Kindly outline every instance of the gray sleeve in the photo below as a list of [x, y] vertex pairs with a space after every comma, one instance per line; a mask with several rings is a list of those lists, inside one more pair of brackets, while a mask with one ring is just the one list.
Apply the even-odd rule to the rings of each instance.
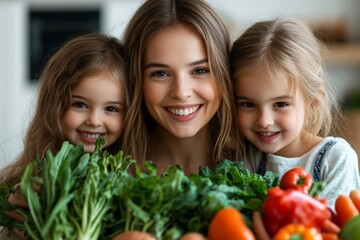
[[346, 141], [340, 138], [336, 138], [337, 143], [330, 148], [326, 153], [321, 169], [321, 180], [326, 184], [325, 188], [320, 195], [321, 198], [327, 199], [330, 208], [334, 209], [335, 202], [337, 197], [341, 194], [348, 195], [352, 189], [360, 189], [360, 183], [358, 161], [358, 157], [356, 153]]

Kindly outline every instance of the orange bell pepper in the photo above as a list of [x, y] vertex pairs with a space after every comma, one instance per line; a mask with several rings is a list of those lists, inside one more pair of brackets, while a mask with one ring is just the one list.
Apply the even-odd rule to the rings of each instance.
[[295, 239], [294, 237], [296, 237], [296, 239], [302, 240], [322, 240], [322, 236], [321, 235], [317, 230], [317, 229], [310, 227], [306, 227], [305, 225], [301, 224], [288, 224], [281, 228], [274, 237], [273, 240], [286, 240]]

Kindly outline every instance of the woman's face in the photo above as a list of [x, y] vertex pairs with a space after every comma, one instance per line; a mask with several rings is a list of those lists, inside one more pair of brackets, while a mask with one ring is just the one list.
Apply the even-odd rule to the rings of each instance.
[[180, 138], [191, 137], [195, 135], [207, 125], [218, 109], [220, 104], [220, 97], [218, 89], [210, 71], [208, 58], [205, 46], [203, 40], [200, 35], [188, 28], [178, 23], [177, 25], [166, 28], [156, 33], [149, 43], [146, 49], [144, 59], [144, 89], [144, 100], [147, 108], [151, 116], [155, 119], [158, 124], [173, 135]]

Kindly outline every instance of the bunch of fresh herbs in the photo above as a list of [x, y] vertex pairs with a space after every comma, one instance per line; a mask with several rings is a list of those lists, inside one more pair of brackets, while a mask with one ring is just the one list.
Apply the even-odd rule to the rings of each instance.
[[[129, 156], [124, 156], [121, 150], [117, 155], [112, 155], [101, 149], [104, 140], [99, 139], [96, 144], [96, 150], [92, 154], [84, 153], [82, 146], [74, 146], [65, 141], [59, 152], [54, 156], [49, 150], [44, 159], [37, 159], [27, 167], [21, 182], [21, 192], [29, 206], [29, 211], [21, 213], [28, 219], [23, 225], [5, 216], [4, 211], [14, 209], [7, 202], [10, 186], [1, 192], [0, 225], [7, 226], [16, 226], [23, 230], [30, 239], [108, 239], [121, 232], [132, 230], [138, 230], [150, 233], [160, 240], [171, 240], [179, 239], [185, 232], [196, 231], [206, 235], [209, 222], [218, 210], [225, 207], [234, 207], [240, 210], [247, 221], [254, 210], [260, 210], [263, 202], [267, 195], [267, 189], [278, 184], [278, 176], [270, 171], [263, 176], [254, 174], [243, 168], [242, 162], [236, 162], [225, 160], [220, 163], [213, 169], [206, 167], [201, 167], [198, 174], [185, 175], [183, 171], [177, 166], [170, 166], [167, 171], [158, 176], [156, 166], [148, 161], [143, 162], [144, 170]], [[130, 174], [129, 169], [131, 165], [135, 168], [135, 174]], [[251, 226], [251, 221], [246, 222]]]

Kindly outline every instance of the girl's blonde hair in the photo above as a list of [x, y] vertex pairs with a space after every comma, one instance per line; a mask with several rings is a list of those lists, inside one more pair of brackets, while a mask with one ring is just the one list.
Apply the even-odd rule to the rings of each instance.
[[294, 87], [299, 87], [305, 99], [305, 113], [304, 130], [316, 135], [323, 136], [328, 135], [333, 125], [334, 120], [340, 117], [340, 112], [339, 107], [330, 85], [325, 77], [321, 53], [323, 46], [313, 33], [310, 27], [300, 20], [291, 18], [277, 18], [271, 21], [264, 21], [256, 23], [246, 30], [233, 44], [230, 56], [231, 71], [234, 79], [246, 72], [256, 69], [260, 69], [270, 76], [276, 77], [282, 75], [287, 77], [292, 82]]
[[[124, 95], [124, 113], [128, 104], [128, 98], [126, 86], [127, 66], [124, 56], [124, 50], [122, 45], [117, 39], [106, 36], [100, 33], [90, 33], [84, 35], [78, 36], [67, 42], [52, 56], [46, 64], [42, 72], [39, 80], [38, 93], [35, 114], [29, 126], [24, 141], [24, 149], [17, 160], [2, 170], [0, 180], [9, 179], [18, 182], [27, 164], [35, 159], [36, 154], [43, 158], [47, 150], [51, 150], [55, 154], [60, 148], [65, 139], [62, 131], [61, 122], [61, 117], [71, 107], [72, 90], [82, 79], [95, 76], [107, 70], [118, 79]], [[114, 153], [120, 149], [120, 139], [109, 147], [109, 151]]]
[[124, 151], [131, 154], [137, 160], [145, 160], [149, 155], [149, 149], [151, 138], [151, 132], [155, 125], [154, 119], [149, 114], [144, 103], [143, 96], [143, 58], [147, 45], [154, 35], [166, 27], [181, 24], [192, 29], [200, 35], [204, 41], [210, 66], [210, 71], [222, 96], [220, 107], [210, 123], [210, 134], [209, 139], [212, 143], [213, 149], [212, 155], [215, 163], [224, 158], [235, 158], [238, 150], [231, 146], [230, 139], [235, 142], [234, 131], [235, 124], [233, 97], [229, 70], [228, 57], [230, 45], [230, 39], [228, 30], [220, 16], [203, 0], [147, 0], [137, 11], [130, 21], [124, 34], [124, 43], [127, 48], [127, 53], [130, 63], [129, 80], [128, 85], [130, 96], [132, 100], [125, 123], [124, 132]]

